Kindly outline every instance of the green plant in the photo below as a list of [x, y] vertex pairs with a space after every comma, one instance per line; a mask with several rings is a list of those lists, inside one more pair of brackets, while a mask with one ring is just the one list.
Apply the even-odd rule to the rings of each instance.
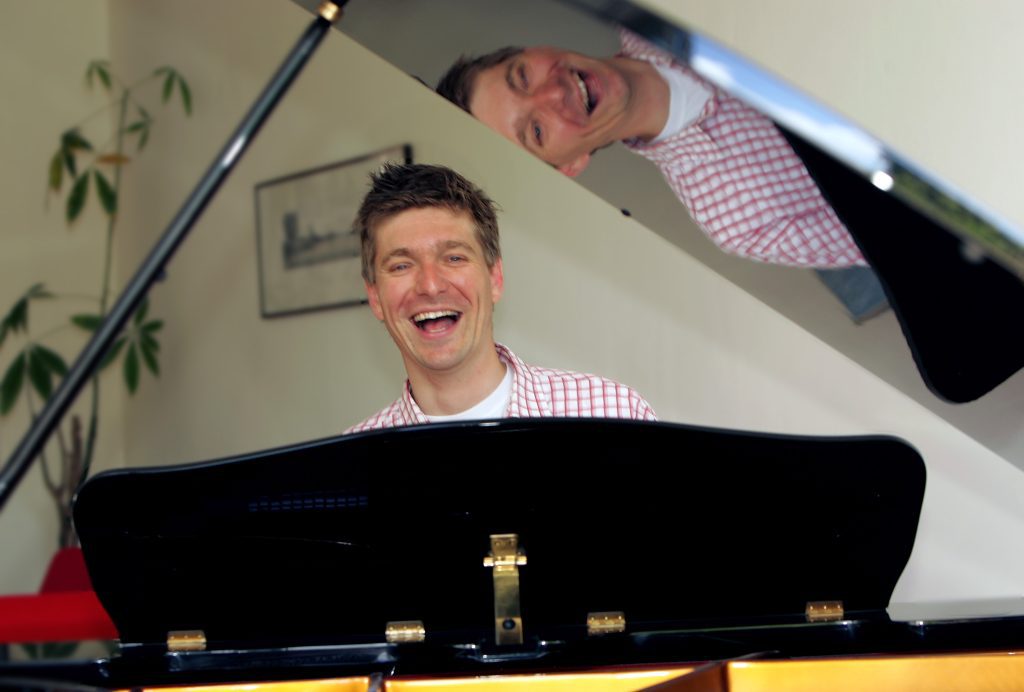
[[[64, 358], [45, 342], [60, 330], [72, 327], [92, 333], [97, 329], [110, 306], [113, 239], [117, 225], [123, 168], [132, 161], [126, 153], [133, 140], [136, 154], [144, 149], [155, 121], [139, 99], [141, 88], [161, 83], [161, 103], [166, 104], [177, 94], [187, 117], [192, 112], [191, 91], [183, 76], [171, 67], [162, 67], [135, 83], [127, 86], [111, 70], [107, 60], [88, 63], [85, 80], [90, 88], [98, 86], [112, 97], [108, 103], [60, 135], [57, 151], [51, 157], [48, 170], [47, 199], [64, 196], [65, 222], [73, 229], [93, 191], [105, 217], [104, 256], [95, 311], [71, 314], [68, 321], [35, 336], [29, 330], [31, 306], [63, 297], [49, 291], [43, 283], [35, 283], [19, 296], [0, 322], [0, 351], [17, 341], [0, 383], [0, 416], [6, 416], [23, 398], [33, 418], [68, 369]], [[45, 483], [60, 516], [59, 547], [77, 543], [71, 521], [71, 501], [78, 486], [88, 475], [97, 439], [99, 402], [98, 371], [90, 382], [87, 429], [83, 438], [81, 417], [76, 413], [65, 417], [54, 433], [61, 460], [51, 465], [44, 450], [39, 457]], [[119, 361], [128, 393], [137, 391], [143, 369], [159, 376], [159, 334], [164, 322], [148, 318], [148, 301], [143, 301], [127, 327], [106, 353], [100, 371]], [[95, 146], [83, 133], [83, 125], [111, 109], [117, 110], [111, 135], [103, 145]]]

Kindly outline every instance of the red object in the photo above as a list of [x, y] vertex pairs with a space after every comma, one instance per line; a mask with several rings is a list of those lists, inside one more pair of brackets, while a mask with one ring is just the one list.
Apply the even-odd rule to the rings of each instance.
[[67, 641], [94, 639], [117, 639], [118, 632], [92, 589], [81, 550], [77, 548], [66, 548], [59, 551], [52, 560], [43, 581], [40, 595], [24, 595], [0, 596], [0, 643]]
[[81, 548], [73, 547], [61, 548], [52, 559], [40, 589], [43, 594], [57, 592], [92, 590], [91, 584]]
[[47, 594], [15, 596], [0, 596], [0, 643], [67, 641], [97, 639], [115, 639], [119, 636], [112, 622], [93, 591], [68, 591]]

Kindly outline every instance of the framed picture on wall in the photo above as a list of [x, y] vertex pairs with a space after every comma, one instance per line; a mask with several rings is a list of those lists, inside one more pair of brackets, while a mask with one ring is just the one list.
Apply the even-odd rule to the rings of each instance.
[[345, 161], [284, 176], [258, 184], [255, 189], [257, 240], [261, 313], [262, 317], [272, 317], [320, 309], [362, 304], [366, 302], [361, 272], [360, 239], [352, 225], [359, 206], [369, 187], [368, 176], [386, 162], [412, 163], [411, 145], [401, 145]]

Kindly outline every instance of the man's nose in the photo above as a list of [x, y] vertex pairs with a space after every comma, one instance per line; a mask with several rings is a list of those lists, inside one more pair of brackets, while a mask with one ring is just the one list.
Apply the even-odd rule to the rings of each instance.
[[535, 88], [531, 96], [534, 101], [535, 105], [555, 109], [560, 109], [564, 103], [566, 90], [564, 85], [558, 80], [553, 78], [549, 78]]
[[425, 264], [417, 274], [416, 288], [419, 293], [425, 295], [436, 295], [444, 291], [447, 286], [447, 282], [442, 272], [436, 267], [430, 264]]

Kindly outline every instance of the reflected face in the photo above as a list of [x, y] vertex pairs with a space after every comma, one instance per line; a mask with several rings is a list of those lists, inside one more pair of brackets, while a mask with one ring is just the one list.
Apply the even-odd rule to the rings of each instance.
[[493, 129], [568, 175], [576, 175], [585, 168], [593, 151], [616, 141], [636, 135], [628, 130], [633, 119], [634, 87], [627, 65], [619, 58], [597, 59], [551, 47], [531, 47], [499, 64], [482, 71], [476, 78], [469, 104], [472, 114]]
[[374, 229], [376, 283], [366, 285], [370, 305], [375, 316], [383, 322], [400, 351], [410, 376], [467, 372], [494, 355], [492, 308], [500, 297], [504, 285], [500, 258], [489, 269], [470, 214], [441, 208], [426, 207], [404, 211], [383, 221]]

